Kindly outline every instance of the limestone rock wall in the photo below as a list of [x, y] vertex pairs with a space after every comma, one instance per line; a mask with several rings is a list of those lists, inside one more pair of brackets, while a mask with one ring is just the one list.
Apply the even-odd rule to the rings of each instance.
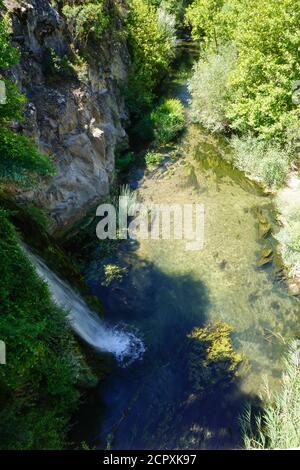
[[[75, 66], [70, 74], [63, 71], [56, 75], [51, 73], [51, 53], [62, 65], [67, 57], [73, 65], [77, 45], [75, 44], [65, 18], [58, 7], [54, 8], [49, 0], [6, 0], [6, 4], [12, 19], [12, 39], [21, 51], [21, 63], [12, 72], [21, 89], [27, 95], [26, 121], [19, 130], [33, 137], [41, 150], [49, 155], [57, 167], [57, 173], [53, 178], [43, 179], [39, 188], [18, 194], [19, 198], [33, 200], [49, 211], [52, 219], [52, 230], [60, 229], [84, 213], [86, 209], [107, 194], [113, 178], [116, 148], [126, 146], [127, 136], [124, 128], [128, 117], [121, 91], [126, 82], [129, 58], [126, 42], [118, 32], [105, 34], [102, 40], [87, 49], [83, 63]], [[121, 28], [122, 18], [119, 18], [119, 27]]]

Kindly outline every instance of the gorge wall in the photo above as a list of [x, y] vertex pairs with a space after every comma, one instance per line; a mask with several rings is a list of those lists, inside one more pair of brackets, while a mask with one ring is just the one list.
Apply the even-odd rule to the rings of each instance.
[[[48, 211], [52, 222], [51, 230], [60, 229], [81, 215], [84, 210], [108, 194], [113, 179], [116, 149], [126, 147], [127, 137], [124, 127], [129, 120], [121, 90], [126, 84], [129, 59], [126, 40], [120, 33], [122, 21], [126, 13], [122, 0], [118, 2], [118, 13], [114, 21], [114, 29], [109, 28], [101, 40], [92, 44], [82, 43], [72, 35], [61, 9], [61, 2], [52, 2], [48, 0], [6, 0], [5, 4], [11, 17], [13, 43], [19, 48], [21, 55], [20, 64], [12, 70], [12, 74], [27, 98], [26, 109], [26, 120], [16, 129], [33, 137], [41, 151], [49, 155], [57, 168], [57, 174], [52, 178], [43, 179], [38, 187], [30, 190], [19, 192], [16, 198], [33, 201]], [[84, 50], [84, 54], [78, 54], [78, 49]]]

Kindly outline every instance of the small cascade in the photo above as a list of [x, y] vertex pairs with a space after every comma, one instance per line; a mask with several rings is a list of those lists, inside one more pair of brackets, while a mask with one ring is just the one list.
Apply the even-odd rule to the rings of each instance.
[[41, 259], [30, 251], [29, 247], [22, 245], [23, 249], [35, 268], [39, 276], [47, 283], [54, 302], [69, 313], [67, 317], [73, 330], [86, 342], [93, 347], [101, 351], [113, 354], [121, 366], [126, 367], [142, 357], [145, 351], [145, 347], [142, 341], [133, 333], [124, 328], [109, 326], [94, 313], [88, 306], [81, 297], [65, 282], [49, 269]]

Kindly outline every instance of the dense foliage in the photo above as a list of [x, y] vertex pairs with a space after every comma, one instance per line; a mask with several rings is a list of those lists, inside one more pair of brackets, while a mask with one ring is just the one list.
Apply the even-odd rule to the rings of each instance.
[[[266, 142], [273, 156], [269, 161], [270, 166], [275, 165], [271, 172], [279, 174], [274, 179], [263, 171], [255, 175], [270, 185], [283, 183], [286, 172], [286, 166], [290, 164], [290, 151], [294, 150], [300, 111], [299, 105], [293, 99], [293, 88], [300, 75], [299, 55], [300, 38], [298, 32], [300, 16], [300, 4], [291, 0], [273, 0], [266, 2], [262, 0], [195, 0], [188, 9], [186, 19], [195, 38], [202, 40], [206, 52], [197, 66], [190, 87], [194, 100], [194, 115], [203, 124], [210, 128], [218, 130], [227, 126], [241, 134]], [[239, 162], [243, 158], [235, 144], [236, 157]], [[231, 58], [223, 51], [236, 50]], [[282, 163], [282, 153], [286, 153], [286, 162]], [[251, 155], [251, 159], [260, 158], [260, 155]], [[278, 161], [273, 157], [278, 153]], [[262, 167], [258, 161], [255, 166]]]
[[132, 65], [129, 78], [129, 86], [127, 92], [127, 98], [128, 104], [132, 113], [139, 116], [146, 110], [147, 111], [152, 106], [155, 96], [155, 89], [167, 70], [174, 55], [174, 47], [175, 45], [172, 24], [169, 28], [164, 19], [169, 18], [160, 16], [155, 6], [148, 0], [130, 0], [129, 5], [129, 13], [127, 23], [128, 40], [131, 56]]
[[72, 336], [66, 324], [65, 314], [52, 303], [47, 286], [40, 279], [19, 246], [15, 230], [2, 211], [0, 215], [0, 249], [1, 269], [0, 292], [0, 324], [1, 340], [5, 341], [7, 348], [7, 364], [0, 367], [0, 418], [1, 422], [0, 445], [2, 449], [14, 448], [23, 449], [56, 449], [62, 447], [69, 417], [78, 399], [78, 394], [75, 387], [82, 370], [80, 356], [75, 356]]
[[74, 38], [87, 42], [90, 37], [96, 40], [100, 40], [108, 27], [110, 22], [110, 16], [107, 10], [105, 0], [93, 0], [89, 1], [81, 0], [65, 0], [64, 3], [63, 12], [67, 19], [74, 33]]
[[179, 133], [183, 128], [185, 124], [185, 115], [184, 108], [180, 100], [176, 99], [165, 99], [160, 105], [153, 110], [151, 114], [151, 118], [153, 125], [154, 131], [154, 135], [157, 143], [166, 144], [173, 140]]

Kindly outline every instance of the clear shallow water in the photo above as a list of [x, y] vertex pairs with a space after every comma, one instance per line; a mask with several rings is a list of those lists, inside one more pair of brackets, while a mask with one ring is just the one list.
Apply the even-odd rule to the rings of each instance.
[[[123, 370], [118, 368], [98, 391], [93, 403], [83, 408], [80, 421], [84, 439], [99, 447], [111, 446], [116, 449], [231, 448], [241, 446], [241, 439], [238, 418], [246, 401], [252, 401], [263, 387], [265, 375], [274, 389], [278, 385], [281, 374], [281, 358], [289, 339], [299, 334], [299, 302], [289, 294], [285, 285], [276, 278], [276, 267], [257, 268], [263, 248], [275, 247], [273, 238], [261, 239], [258, 232], [258, 213], [273, 219], [271, 200], [223, 158], [229, 155], [224, 143], [206, 134], [198, 126], [190, 125], [176, 151], [180, 156], [175, 160], [169, 159], [164, 168], [142, 179], [138, 190], [140, 199], [154, 202], [185, 203], [197, 202], [205, 205], [205, 246], [201, 252], [186, 252], [182, 241], [158, 241], [124, 242], [116, 259], [110, 260], [128, 268], [129, 272], [121, 284], [107, 289], [101, 287], [101, 278], [91, 281], [94, 292], [103, 299], [110, 319], [115, 323], [127, 322], [137, 329], [147, 348], [143, 361]], [[200, 326], [219, 320], [232, 325], [234, 346], [245, 358], [240, 379], [227, 388], [199, 396], [194, 390], [188, 376], [189, 342], [187, 336], [195, 326]], [[179, 86], [177, 93], [186, 101], [186, 86]], [[104, 402], [104, 409], [99, 410], [99, 402]]]

